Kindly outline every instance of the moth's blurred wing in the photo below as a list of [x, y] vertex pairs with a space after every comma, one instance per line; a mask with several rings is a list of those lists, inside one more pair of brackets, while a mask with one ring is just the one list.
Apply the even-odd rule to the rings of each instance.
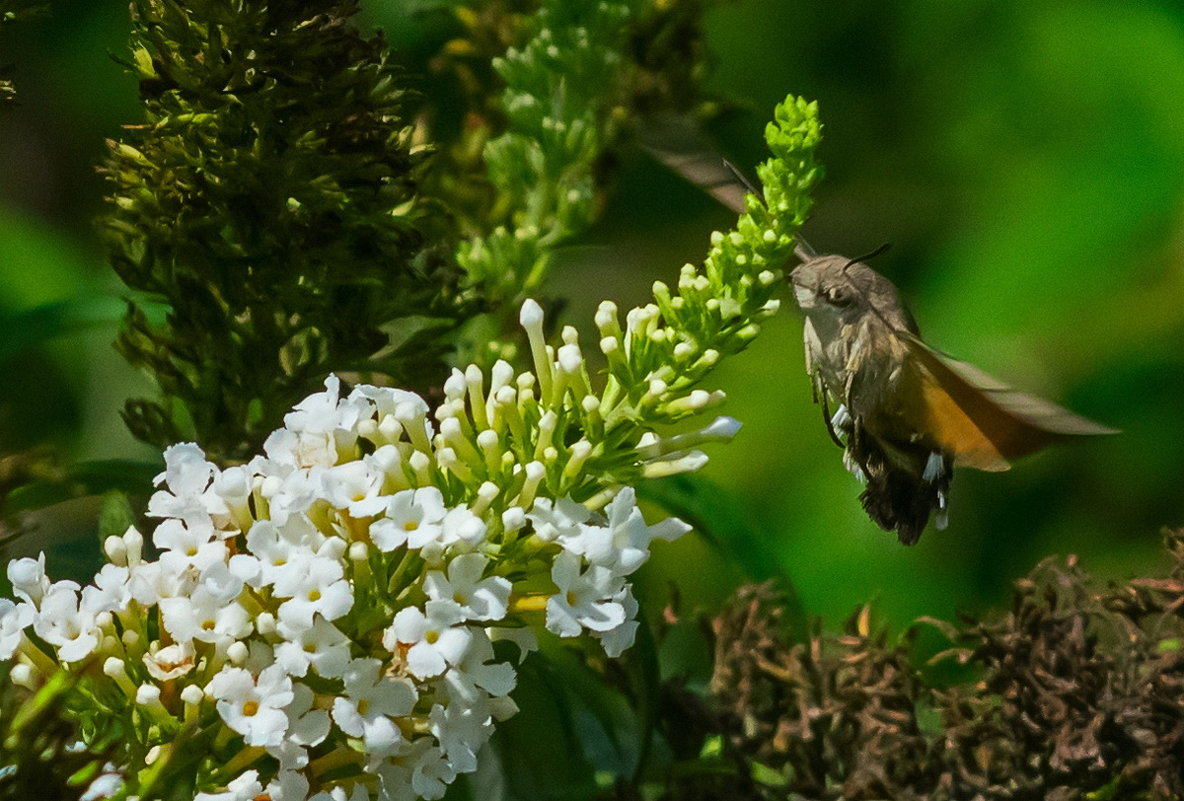
[[923, 429], [933, 434], [940, 444], [955, 456], [955, 465], [990, 471], [1007, 470], [1011, 461], [1052, 443], [1074, 436], [1112, 434], [1118, 431], [1088, 420], [1044, 399], [1016, 391], [973, 365], [953, 359], [935, 351], [915, 336], [905, 333], [904, 338], [911, 354], [921, 366], [920, 389], [926, 417]]
[[745, 213], [745, 196], [750, 191], [709, 142], [691, 118], [673, 113], [657, 113], [646, 118], [640, 129], [640, 137], [643, 147], [665, 166], [704, 190], [724, 206], [739, 214]]
[[[690, 117], [672, 112], [663, 112], [646, 116], [639, 128], [639, 138], [644, 149], [666, 167], [706, 192], [725, 207], [740, 215], [746, 212], [746, 196], [750, 193], [763, 203], [762, 192], [739, 170], [721, 156]], [[799, 260], [806, 261], [817, 256], [813, 248], [799, 236], [795, 244], [795, 254]]]

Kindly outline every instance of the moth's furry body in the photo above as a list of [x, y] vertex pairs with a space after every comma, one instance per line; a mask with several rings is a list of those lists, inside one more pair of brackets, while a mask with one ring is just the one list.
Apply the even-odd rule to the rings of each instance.
[[815, 398], [825, 405], [829, 396], [841, 404], [829, 425], [842, 431], [847, 466], [867, 484], [860, 498], [871, 519], [886, 530], [896, 531], [903, 544], [916, 543], [934, 510], [938, 512], [938, 526], [943, 528], [953, 466], [968, 466], [986, 470], [1007, 470], [1011, 460], [1070, 435], [1112, 433], [1107, 429], [1046, 401], [1013, 390], [970, 365], [940, 355], [922, 342], [915, 322], [892, 283], [865, 264], [839, 256], [806, 256], [791, 276], [795, 299], [806, 315], [804, 334], [807, 370], [814, 381]]
[[845, 433], [846, 462], [867, 485], [860, 499], [872, 520], [886, 530], [895, 530], [906, 545], [917, 541], [934, 509], [944, 516], [952, 462], [939, 443], [924, 431], [914, 411], [923, 381], [915, 361], [909, 358], [908, 345], [897, 333], [919, 334], [916, 324], [891, 283], [866, 265], [838, 256], [823, 256], [806, 262], [793, 271], [792, 280], [796, 299], [806, 315], [804, 334], [807, 370], [814, 379], [816, 397], [825, 401], [827, 394], [842, 404], [832, 423]]

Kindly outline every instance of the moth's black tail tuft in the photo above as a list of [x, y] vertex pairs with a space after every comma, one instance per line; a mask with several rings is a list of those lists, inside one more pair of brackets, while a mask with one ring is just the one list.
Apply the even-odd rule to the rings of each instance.
[[[896, 531], [901, 544], [912, 545], [918, 541], [933, 512], [944, 513], [948, 499], [952, 465], [948, 458], [919, 451], [917, 463], [905, 468], [892, 463], [872, 437], [861, 436], [850, 439], [850, 457], [861, 466], [865, 475], [866, 487], [860, 497], [863, 507], [871, 519], [885, 531]], [[939, 515], [938, 528], [944, 527]]]
[[911, 545], [916, 543], [927, 525], [932, 512], [939, 508], [940, 500], [932, 484], [903, 471], [890, 469], [877, 477], [869, 476], [868, 485], [860, 497], [864, 508], [871, 519], [885, 531], [896, 531], [901, 544]]

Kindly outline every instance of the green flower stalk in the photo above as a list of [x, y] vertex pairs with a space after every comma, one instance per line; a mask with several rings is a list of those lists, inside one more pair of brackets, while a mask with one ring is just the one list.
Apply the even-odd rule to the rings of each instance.
[[544, 341], [542, 310], [528, 299], [520, 311], [535, 366], [521, 373], [505, 362], [453, 371], [436, 409], [410, 391], [359, 384], [343, 396], [337, 377], [297, 404], [248, 463], [220, 469], [192, 442], [169, 447], [147, 513], [160, 521], [150, 535], [159, 557], [151, 560], [135, 527], [104, 543], [108, 562], [88, 587], [47, 578], [43, 560], [15, 559], [7, 569], [18, 598], [0, 601], [0, 659], [14, 659], [21, 683], [34, 688], [64, 673], [77, 680], [74, 705], [84, 740], [118, 741], [107, 783], [118, 795], [238, 801], [265, 795], [276, 801], [440, 798], [457, 776], [477, 769], [477, 755], [499, 721], [514, 713], [515, 659], [534, 648], [536, 630], [597, 640], [609, 657], [631, 646], [639, 623], [629, 578], [650, 556], [653, 540], [678, 538], [689, 527], [673, 518], [648, 525], [637, 508], [632, 483], [645, 476], [697, 469], [705, 460], [697, 446], [730, 437], [738, 424], [724, 417], [696, 432], [661, 437], [664, 424], [713, 410], [724, 396], [698, 387], [719, 359], [744, 347], [777, 306], [771, 295], [808, 205], [805, 194], [819, 174], [811, 156], [820, 136], [815, 106], [792, 99], [781, 105], [766, 134], [775, 156], [759, 169], [768, 206], [753, 197], [735, 232], [713, 234], [711, 253], [702, 268], [684, 267], [676, 292], [658, 284], [654, 302], [619, 318], [607, 304], [596, 314], [600, 347], [610, 359], [604, 383], [588, 371], [575, 327], [564, 328], [557, 344]]

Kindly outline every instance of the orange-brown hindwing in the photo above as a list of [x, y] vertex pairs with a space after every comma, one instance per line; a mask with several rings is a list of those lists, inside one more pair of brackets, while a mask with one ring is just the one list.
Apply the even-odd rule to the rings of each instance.
[[933, 435], [942, 446], [955, 456], [955, 464], [990, 471], [1007, 470], [1013, 460], [1071, 436], [1117, 433], [1041, 398], [1016, 391], [970, 364], [952, 359], [936, 352], [915, 336], [906, 334], [905, 340], [921, 368], [920, 390], [925, 406], [924, 430]]

